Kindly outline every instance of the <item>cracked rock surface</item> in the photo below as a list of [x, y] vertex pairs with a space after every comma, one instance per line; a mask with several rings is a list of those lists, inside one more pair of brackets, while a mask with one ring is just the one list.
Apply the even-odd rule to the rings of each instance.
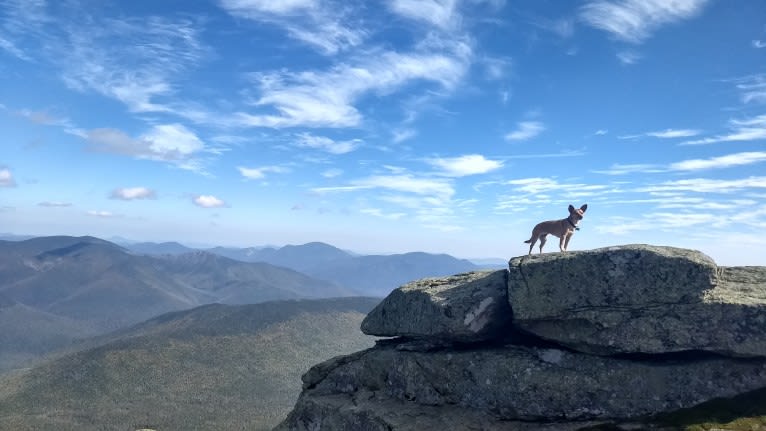
[[577, 252], [545, 254], [541, 256], [519, 257], [509, 260], [508, 298], [514, 313], [514, 324], [528, 332], [579, 351], [603, 355], [626, 353], [662, 353], [695, 350], [710, 351], [730, 356], [753, 357], [766, 357], [766, 267], [718, 267], [707, 255], [691, 250], [643, 245], [630, 245]]
[[361, 326], [363, 332], [368, 335], [385, 336], [398, 336], [433, 339], [456, 342], [476, 342], [499, 337], [510, 322], [512, 312], [507, 300], [506, 278], [507, 270], [477, 271], [440, 278], [426, 278], [406, 284], [396, 289], [368, 314]]
[[[387, 345], [331, 360], [314, 368], [304, 376], [304, 391], [294, 411], [282, 425], [281, 430], [335, 429], [309, 426], [310, 421], [328, 423], [339, 412], [309, 415], [312, 405], [323, 402], [327, 397], [348, 396], [348, 400], [364, 400], [365, 405], [347, 404], [345, 416], [378, 424], [365, 429], [404, 429], [391, 422], [392, 409], [425, 412], [435, 408], [452, 408], [467, 412], [480, 412], [487, 421], [576, 422], [634, 418], [689, 407], [715, 398], [728, 397], [766, 386], [766, 361], [712, 357], [651, 362], [601, 357], [555, 349], [544, 349], [509, 346], [424, 353], [402, 351]], [[443, 418], [437, 416], [430, 419], [434, 425]]]

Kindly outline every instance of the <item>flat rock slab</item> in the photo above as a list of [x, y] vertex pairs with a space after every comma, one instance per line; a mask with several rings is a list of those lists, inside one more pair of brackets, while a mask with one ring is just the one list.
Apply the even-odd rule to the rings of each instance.
[[547, 422], [556, 420], [563, 422], [580, 421], [623, 420], [686, 408], [717, 398], [727, 398], [766, 386], [766, 359], [739, 359], [712, 357], [642, 361], [595, 356], [556, 349], [530, 348], [510, 345], [505, 347], [423, 353], [396, 350], [393, 346], [380, 346], [348, 356], [336, 358], [313, 368], [303, 377], [304, 389], [298, 405], [328, 396], [347, 395], [356, 397], [361, 394], [382, 404], [392, 399], [425, 416], [429, 410], [420, 407], [462, 409], [499, 420]]
[[663, 353], [693, 350], [704, 350], [737, 357], [751, 357], [766, 356], [766, 267], [717, 267], [712, 259], [697, 251], [667, 247], [640, 245], [629, 245], [577, 252], [557, 253], [515, 258], [509, 262], [508, 297], [514, 313], [514, 324], [528, 332], [579, 351], [602, 355], [629, 353]]
[[304, 396], [299, 399], [294, 409], [289, 415], [274, 431], [316, 431], [320, 430], [393, 431], [462, 430], [503, 431], [572, 431], [604, 424], [600, 422], [585, 422], [565, 423], [561, 422], [541, 423], [501, 420], [488, 415], [484, 412], [452, 406], [422, 406], [389, 398], [380, 393], [361, 391], [351, 394], [342, 394], [319, 396]]
[[394, 290], [374, 309], [370, 312], [361, 324], [362, 331], [369, 335], [393, 337], [398, 336], [456, 342], [471, 342], [482, 341], [498, 337], [504, 331], [511, 320], [511, 308], [508, 303], [507, 294], [507, 271], [503, 270], [470, 272], [447, 277], [422, 279], [404, 285]]

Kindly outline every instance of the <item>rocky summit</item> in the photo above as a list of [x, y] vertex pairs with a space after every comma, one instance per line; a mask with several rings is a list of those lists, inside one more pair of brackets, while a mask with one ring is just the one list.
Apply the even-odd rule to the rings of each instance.
[[766, 267], [718, 267], [713, 260], [698, 251], [647, 245], [627, 245], [593, 250], [517, 257], [510, 260], [508, 270], [476, 272], [411, 282], [393, 291], [366, 318], [361, 327], [366, 334], [382, 337], [373, 348], [318, 364], [303, 376], [303, 391], [293, 411], [276, 430], [422, 430], [426, 429], [519, 430], [639, 429], [653, 428], [656, 418], [716, 400], [724, 400], [766, 388]]

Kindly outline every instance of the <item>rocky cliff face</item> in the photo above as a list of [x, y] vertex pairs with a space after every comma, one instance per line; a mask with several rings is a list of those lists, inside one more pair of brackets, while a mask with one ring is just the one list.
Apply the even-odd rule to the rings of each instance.
[[766, 267], [718, 268], [710, 258], [696, 251], [663, 247], [632, 245], [569, 253], [555, 253], [511, 259], [508, 270], [461, 274], [446, 278], [421, 280], [399, 287], [371, 312], [361, 326], [366, 334], [387, 337], [373, 348], [317, 365], [303, 376], [303, 391], [293, 411], [276, 430], [413, 430], [436, 429], [508, 430], [574, 430], [597, 426], [628, 427], [648, 423], [657, 415], [766, 388]]

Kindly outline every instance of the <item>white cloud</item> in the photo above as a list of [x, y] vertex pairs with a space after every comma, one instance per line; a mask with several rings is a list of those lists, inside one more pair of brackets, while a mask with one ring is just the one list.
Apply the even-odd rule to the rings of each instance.
[[751, 43], [754, 48], [759, 49], [766, 47], [766, 41], [758, 40], [752, 40]]
[[742, 152], [706, 159], [692, 159], [670, 164], [670, 170], [688, 171], [709, 169], [716, 168], [726, 168], [734, 166], [739, 166], [757, 163], [766, 161], [766, 152]]
[[666, 172], [666, 168], [660, 165], [654, 164], [613, 164], [610, 168], [602, 170], [594, 170], [591, 172], [608, 175], [623, 175], [631, 173], [655, 173]]
[[149, 189], [145, 187], [131, 187], [129, 188], [118, 188], [113, 190], [110, 197], [113, 199], [127, 200], [148, 199], [152, 199], [156, 198], [156, 194], [154, 190]]
[[551, 178], [537, 177], [526, 178], [510, 180], [504, 183], [511, 186], [515, 192], [537, 195], [548, 192], [554, 191], [561, 192], [565, 192], [569, 195], [581, 193], [589, 194], [594, 192], [606, 190], [609, 186], [593, 184], [587, 184], [568, 182], [563, 183]]
[[636, 191], [653, 193], [660, 192], [684, 192], [707, 193], [730, 193], [739, 192], [749, 189], [766, 189], [766, 177], [760, 177], [752, 176], [747, 178], [731, 180], [698, 178], [678, 180], [665, 182], [636, 189]]
[[332, 55], [359, 45], [363, 43], [366, 35], [361, 22], [357, 22], [349, 13], [350, 9], [344, 5], [326, 1], [321, 2], [317, 0], [293, 0], [281, 1], [259, 0], [221, 0], [220, 4], [222, 8], [232, 15], [256, 21], [268, 23], [283, 28], [290, 37], [314, 47], [324, 54]]
[[608, 130], [602, 129], [600, 129], [593, 133], [598, 136], [602, 136], [608, 134]]
[[240, 167], [237, 168], [242, 176], [249, 179], [264, 179], [267, 173], [284, 173], [291, 172], [289, 168], [278, 166], [264, 166], [256, 168]]
[[698, 14], [706, 4], [708, 0], [675, 0], [671, 1], [663, 0], [593, 0], [584, 5], [580, 10], [580, 17], [584, 22], [593, 27], [610, 33], [618, 39], [627, 42], [637, 44], [650, 37], [654, 31], [664, 25], [691, 18]]
[[226, 206], [226, 203], [222, 200], [212, 195], [199, 195], [193, 198], [193, 203], [198, 206], [204, 208], [218, 208]]
[[413, 20], [422, 21], [442, 29], [447, 29], [459, 24], [460, 18], [456, 11], [457, 0], [394, 0], [387, 3], [389, 7], [395, 13]]
[[72, 206], [72, 204], [68, 202], [52, 201], [44, 201], [38, 203], [38, 206], [47, 207], [68, 207]]
[[402, 129], [395, 129], [392, 133], [393, 135], [392, 139], [394, 143], [400, 143], [405, 141], [411, 139], [417, 135], [417, 131], [413, 129], [407, 128]]
[[243, 126], [280, 128], [301, 126], [310, 127], [354, 127], [361, 122], [362, 116], [354, 105], [358, 98], [368, 93], [392, 94], [403, 85], [416, 81], [429, 81], [451, 90], [465, 74], [468, 66], [465, 49], [459, 55], [454, 53], [421, 53], [403, 54], [392, 52], [383, 52], [361, 58], [354, 64], [342, 63], [325, 72], [310, 71], [297, 73], [282, 71], [267, 73], [255, 73], [250, 75], [258, 90], [259, 96], [253, 100], [252, 106], [267, 112], [249, 113], [240, 112], [236, 116], [236, 121]]
[[750, 141], [755, 140], [766, 139], [766, 114], [742, 120], [732, 119], [729, 122], [730, 133], [701, 139], [682, 142], [681, 145], [700, 145], [724, 142]]
[[634, 173], [655, 173], [687, 171], [691, 171], [711, 169], [720, 169], [757, 163], [766, 161], [766, 152], [742, 152], [705, 159], [690, 159], [672, 163], [667, 165], [651, 164], [613, 164], [609, 169], [601, 170], [594, 170], [591, 172], [609, 175], [622, 175]]
[[473, 154], [451, 158], [436, 158], [427, 160], [428, 163], [442, 170], [442, 174], [451, 177], [459, 177], [486, 173], [501, 168], [504, 162], [486, 159], [483, 155]]
[[622, 64], [629, 65], [635, 64], [642, 58], [641, 54], [634, 51], [629, 51], [625, 50], [623, 51], [619, 51], [616, 55], [618, 59]]
[[419, 195], [432, 195], [440, 201], [448, 201], [455, 193], [451, 180], [416, 177], [409, 174], [401, 174], [399, 175], [380, 175], [367, 177], [351, 181], [348, 186], [324, 187], [315, 188], [312, 190], [318, 193], [337, 192], [347, 192], [371, 189], [382, 189]]
[[15, 187], [16, 185], [12, 172], [8, 168], [4, 168], [0, 167], [0, 187]]
[[95, 129], [86, 132], [86, 138], [90, 150], [130, 156], [143, 159], [171, 162], [181, 165], [197, 154], [205, 150], [205, 144], [191, 131], [184, 126], [176, 123], [176, 124], [155, 125], [147, 132], [135, 140], [120, 130], [107, 128]]
[[[206, 50], [199, 41], [200, 23], [189, 20], [177, 20], [155, 17], [147, 18], [105, 19], [101, 22], [83, 22], [85, 18], [67, 21], [63, 30], [69, 37], [50, 42], [56, 52], [50, 54], [63, 70], [63, 80], [70, 88], [82, 91], [91, 90], [124, 103], [133, 112], [168, 112], [172, 110], [167, 104], [157, 100], [174, 94], [172, 78], [200, 62]], [[119, 44], [114, 43], [115, 38], [121, 39]], [[91, 21], [93, 16], [86, 16]]]
[[86, 214], [92, 216], [102, 218], [110, 218], [119, 217], [118, 215], [113, 213], [109, 211], [97, 210], [91, 210], [86, 212]]
[[333, 168], [322, 172], [321, 175], [326, 178], [334, 178], [339, 176], [343, 174], [343, 170], [335, 168]]
[[736, 84], [736, 88], [740, 90], [742, 102], [747, 104], [752, 102], [759, 103], [766, 103], [766, 74], [761, 73], [730, 80]]
[[326, 137], [312, 135], [308, 133], [303, 133], [298, 135], [298, 140], [297, 145], [300, 147], [317, 149], [328, 152], [332, 154], [345, 154], [353, 151], [361, 145], [362, 141], [358, 139], [343, 141], [335, 141]]
[[698, 135], [702, 132], [695, 129], [665, 129], [667, 130], [646, 133], [647, 136], [655, 137], [660, 138], [671, 138], [690, 137]]
[[535, 121], [524, 121], [518, 123], [518, 129], [505, 135], [506, 140], [514, 141], [518, 141], [527, 140], [533, 138], [541, 133], [545, 130], [545, 126], [541, 122]]
[[406, 216], [407, 214], [403, 212], [386, 213], [384, 210], [377, 208], [364, 208], [359, 211], [364, 214], [370, 215], [381, 218], [392, 220], [398, 220]]

